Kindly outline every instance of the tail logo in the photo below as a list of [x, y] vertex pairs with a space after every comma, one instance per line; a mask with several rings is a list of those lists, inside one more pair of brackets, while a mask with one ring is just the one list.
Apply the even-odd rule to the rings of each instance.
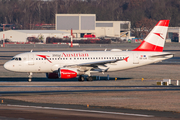
[[165, 39], [161, 36], [164, 34], [160, 33], [153, 33], [155, 34], [162, 38], [163, 39]]

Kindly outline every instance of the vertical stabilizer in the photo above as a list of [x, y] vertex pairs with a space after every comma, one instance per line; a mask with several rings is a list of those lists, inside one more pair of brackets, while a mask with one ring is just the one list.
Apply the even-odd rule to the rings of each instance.
[[164, 47], [166, 37], [169, 24], [169, 20], [160, 20], [152, 30], [141, 44], [135, 49], [132, 51], [147, 51], [162, 52]]

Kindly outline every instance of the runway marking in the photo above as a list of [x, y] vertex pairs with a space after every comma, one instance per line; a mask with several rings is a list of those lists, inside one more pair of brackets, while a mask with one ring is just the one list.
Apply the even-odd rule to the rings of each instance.
[[35, 106], [29, 106], [19, 105], [15, 105], [7, 104], [7, 106], [21, 107], [26, 108], [34, 108], [43, 109], [56, 110], [71, 111], [80, 112], [95, 113], [105, 114], [120, 115], [132, 116], [141, 117], [155, 117], [153, 115], [149, 115], [139, 114], [126, 113], [114, 112], [101, 111], [91, 110], [75, 109], [65, 108], [59, 108], [49, 107]]

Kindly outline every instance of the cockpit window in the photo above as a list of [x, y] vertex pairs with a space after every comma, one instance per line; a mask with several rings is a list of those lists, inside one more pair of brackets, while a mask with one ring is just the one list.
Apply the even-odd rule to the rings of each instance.
[[16, 59], [14, 58], [10, 59], [12, 60]]
[[14, 57], [10, 60], [20, 61], [23, 60], [19, 57], [18, 59], [18, 57]]

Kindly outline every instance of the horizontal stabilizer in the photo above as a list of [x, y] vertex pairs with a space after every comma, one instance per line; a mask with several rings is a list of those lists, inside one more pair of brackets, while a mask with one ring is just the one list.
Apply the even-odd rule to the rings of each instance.
[[155, 58], [163, 58], [168, 57], [169, 59], [170, 55], [172, 57], [175, 55], [173, 54], [164, 54], [160, 55], [156, 55], [150, 56], [148, 57]]

